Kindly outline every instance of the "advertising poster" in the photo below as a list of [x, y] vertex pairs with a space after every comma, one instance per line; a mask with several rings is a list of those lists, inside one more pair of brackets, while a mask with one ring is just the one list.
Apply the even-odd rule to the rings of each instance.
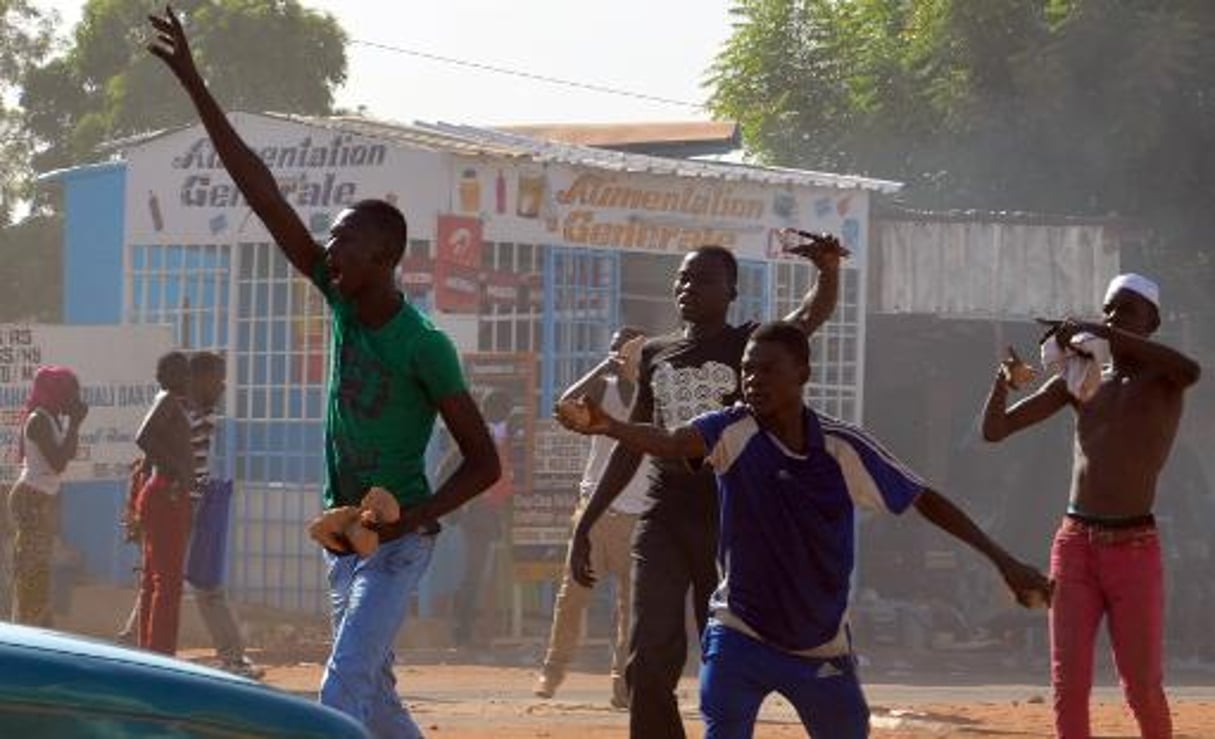
[[78, 451], [64, 473], [64, 481], [127, 480], [130, 464], [139, 455], [133, 441], [137, 428], [159, 389], [154, 379], [157, 359], [173, 348], [173, 332], [169, 326], [83, 326], [0, 324], [0, 482], [6, 485], [16, 479], [20, 469], [19, 444], [24, 408], [37, 367], [53, 363], [71, 368], [80, 380], [83, 399], [91, 408], [81, 428]]
[[[535, 375], [536, 357], [533, 353], [472, 353], [463, 355], [464, 368], [474, 397], [482, 399], [492, 391], [504, 392], [513, 402], [505, 426], [507, 454], [503, 466], [504, 474], [510, 474], [511, 492], [509, 503], [510, 517], [509, 532], [516, 579], [528, 579], [529, 564], [536, 556], [533, 544], [550, 536], [548, 518], [538, 517], [537, 511], [546, 511], [548, 502], [543, 493], [537, 491], [534, 481], [534, 468], [539, 462], [534, 435], [537, 411], [538, 383]], [[567, 535], [567, 525], [561, 528]]]
[[752, 183], [724, 178], [698, 178], [650, 175], [563, 166], [517, 165], [510, 169], [470, 162], [456, 163], [450, 200], [455, 211], [482, 219], [499, 230], [509, 221], [513, 237], [569, 246], [662, 254], [681, 254], [703, 243], [722, 244], [746, 259], [785, 259], [775, 234], [784, 227], [837, 234], [858, 260], [864, 258], [870, 194], [862, 190]]
[[589, 450], [587, 438], [566, 430], [554, 420], [548, 418], [535, 421], [534, 439], [535, 443], [534, 465], [532, 471], [533, 489], [524, 507], [516, 506], [513, 534], [518, 579], [551, 581], [560, 579], [565, 565], [566, 548], [571, 531], [571, 518], [578, 500], [578, 486]]
[[480, 276], [482, 264], [482, 229], [480, 219], [441, 214], [438, 219], [436, 243], [437, 256], [434, 266], [435, 307], [441, 311], [452, 313], [476, 313], [480, 307]]

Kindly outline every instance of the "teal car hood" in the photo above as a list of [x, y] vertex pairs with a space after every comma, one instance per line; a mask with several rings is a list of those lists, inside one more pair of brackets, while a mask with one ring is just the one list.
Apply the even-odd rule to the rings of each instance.
[[231, 674], [155, 654], [52, 631], [0, 623], [0, 728], [15, 727], [32, 716], [70, 712], [76, 715], [114, 718], [197, 729], [205, 733], [298, 737], [367, 737], [363, 728], [351, 718], [315, 703]]

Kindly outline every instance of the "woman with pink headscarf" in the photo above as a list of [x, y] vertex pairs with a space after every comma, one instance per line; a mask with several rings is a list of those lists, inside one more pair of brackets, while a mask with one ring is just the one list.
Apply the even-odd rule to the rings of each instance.
[[18, 623], [49, 627], [51, 622], [50, 591], [51, 558], [58, 529], [58, 495], [63, 471], [76, 453], [80, 425], [89, 409], [80, 396], [79, 382], [71, 369], [59, 366], [44, 366], [37, 369], [26, 405], [20, 442], [21, 472], [8, 498], [10, 516], [15, 528], [13, 555], [13, 599], [12, 620]]

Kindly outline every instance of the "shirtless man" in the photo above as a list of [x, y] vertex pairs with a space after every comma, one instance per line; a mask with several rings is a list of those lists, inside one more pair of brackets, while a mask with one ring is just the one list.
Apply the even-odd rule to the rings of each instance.
[[1101, 617], [1107, 613], [1114, 658], [1128, 702], [1145, 738], [1171, 737], [1171, 721], [1163, 684], [1163, 580], [1160, 544], [1152, 513], [1157, 477], [1168, 456], [1182, 413], [1184, 390], [1199, 380], [1200, 366], [1182, 354], [1147, 338], [1160, 326], [1157, 285], [1140, 275], [1128, 274], [1114, 278], [1105, 296], [1104, 321], [1098, 324], [1068, 319], [1060, 323], [1053, 338], [1066, 348], [1079, 333], [1107, 340], [1113, 363], [1104, 368], [1094, 393], [1085, 402], [1072, 395], [1063, 374], [1053, 377], [1031, 395], [1007, 409], [1006, 398], [1015, 358], [1006, 359], [998, 372], [984, 410], [983, 438], [993, 442], [1046, 419], [1068, 405], [1077, 417], [1072, 481], [1067, 512], [1054, 538], [1050, 573], [1055, 584], [1050, 614], [1052, 678], [1057, 736], [1066, 739], [1086, 739], [1090, 736], [1088, 702], [1092, 680], [1094, 640]]

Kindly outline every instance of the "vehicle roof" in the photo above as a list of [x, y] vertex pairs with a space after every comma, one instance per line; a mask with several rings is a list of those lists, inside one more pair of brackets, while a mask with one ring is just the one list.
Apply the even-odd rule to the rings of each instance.
[[77, 712], [197, 725], [256, 736], [271, 731], [278, 735], [305, 737], [366, 737], [362, 727], [352, 719], [329, 708], [242, 677], [157, 654], [122, 647], [97, 640], [11, 624], [0, 625], [0, 693], [0, 725], [5, 714], [35, 713], [69, 706]]

